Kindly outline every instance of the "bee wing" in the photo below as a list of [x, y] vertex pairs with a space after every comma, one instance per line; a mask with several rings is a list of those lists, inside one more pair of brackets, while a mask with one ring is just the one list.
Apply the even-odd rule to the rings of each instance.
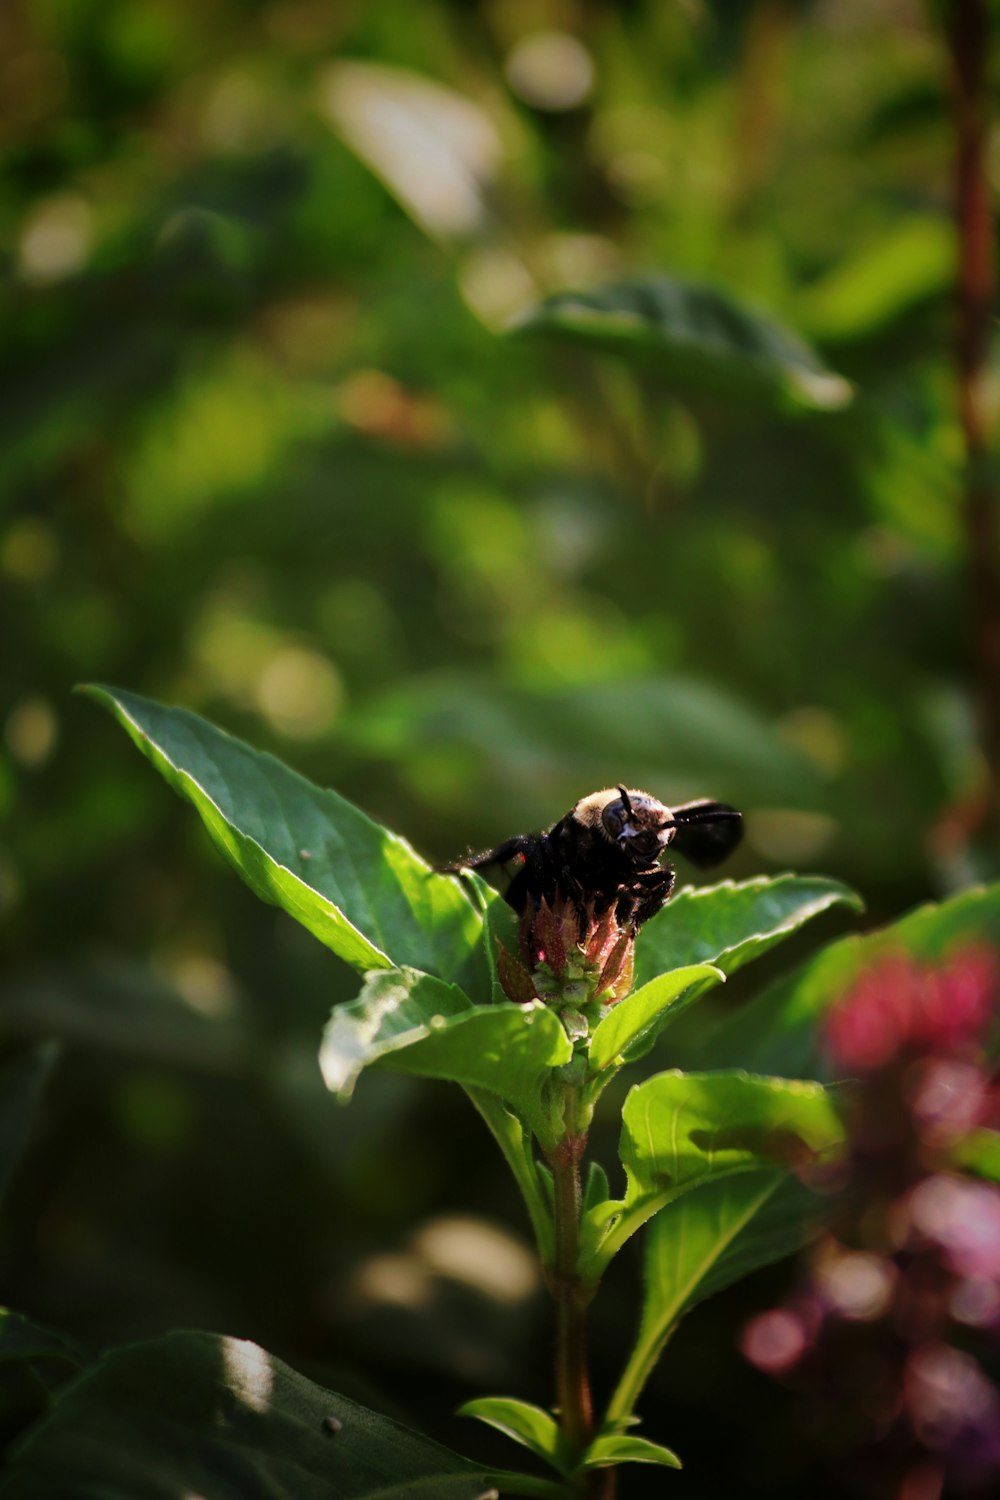
[[700, 799], [671, 810], [677, 826], [671, 848], [698, 867], [710, 867], [722, 861], [737, 847], [742, 837], [742, 816], [738, 810], [726, 804], [705, 799]]

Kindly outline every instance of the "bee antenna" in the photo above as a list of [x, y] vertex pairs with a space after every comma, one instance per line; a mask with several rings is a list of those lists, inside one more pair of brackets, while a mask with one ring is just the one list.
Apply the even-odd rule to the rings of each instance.
[[628, 792], [624, 786], [619, 785], [617, 789], [619, 790], [627, 814], [631, 819], [633, 816], [633, 811]]

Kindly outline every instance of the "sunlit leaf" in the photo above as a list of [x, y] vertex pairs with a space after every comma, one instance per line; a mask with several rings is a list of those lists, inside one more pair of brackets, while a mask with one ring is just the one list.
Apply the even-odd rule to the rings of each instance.
[[697, 998], [725, 976], [720, 970], [709, 965], [694, 965], [662, 974], [637, 989], [613, 1006], [596, 1027], [590, 1044], [589, 1057], [591, 1068], [597, 1072], [623, 1056], [631, 1060], [645, 1054], [654, 1044], [659, 1033]]
[[619, 1153], [627, 1175], [625, 1198], [598, 1206], [583, 1221], [581, 1259], [587, 1279], [596, 1279], [623, 1243], [648, 1219], [679, 1196], [715, 1179], [768, 1166], [805, 1167], [813, 1158], [833, 1152], [843, 1142], [843, 1130], [832, 1097], [819, 1083], [753, 1076], [743, 1072], [687, 1074], [675, 1070], [657, 1075], [632, 1089], [625, 1102]]
[[734, 390], [759, 391], [786, 399], [791, 404], [821, 410], [841, 408], [852, 398], [849, 382], [828, 369], [803, 339], [720, 290], [666, 276], [629, 279], [588, 293], [556, 293], [520, 319], [516, 325], [519, 331], [558, 337], [641, 359], [654, 367], [685, 394], [700, 389], [715, 395]]
[[797, 1250], [817, 1230], [830, 1206], [826, 1200], [807, 1190], [794, 1175], [770, 1168], [722, 1178], [694, 1190], [666, 1206], [646, 1229], [644, 1299], [641, 1323], [629, 1361], [608, 1407], [608, 1418], [620, 1420], [630, 1413], [676, 1324], [690, 1307], [753, 1271]]
[[598, 1468], [627, 1463], [651, 1464], [677, 1469], [682, 1467], [681, 1460], [671, 1450], [641, 1437], [625, 1434], [608, 1434], [597, 1438], [589, 1447], [583, 1461], [583, 1468]]
[[822, 877], [787, 874], [774, 877], [757, 877], [737, 884], [727, 881], [714, 886], [682, 889], [642, 928], [636, 946], [636, 983], [644, 984], [657, 975], [683, 965], [710, 963], [728, 975], [794, 934], [801, 926], [837, 904], [860, 910], [860, 898], [840, 882]]
[[543, 1082], [551, 1069], [570, 1060], [573, 1047], [555, 1013], [541, 1005], [496, 1004], [476, 1008], [460, 990], [412, 969], [371, 973], [358, 1000], [335, 1007], [325, 1032], [319, 1058], [328, 1087], [347, 1097], [362, 1068], [380, 1062], [397, 1070], [450, 1081], [499, 1094], [530, 1120], [538, 1120]]
[[165, 707], [125, 691], [94, 686], [85, 690], [112, 712], [141, 750], [176, 791], [193, 803], [217, 846], [258, 896], [283, 908], [347, 962], [362, 970], [409, 962], [450, 979], [465, 967], [481, 974], [485, 962], [477, 943], [481, 930], [481, 919], [455, 880], [436, 875], [402, 838], [385, 830], [335, 792], [316, 787], [272, 756], [255, 750], [186, 710]]
[[525, 1447], [565, 1475], [572, 1469], [572, 1458], [561, 1430], [550, 1413], [533, 1404], [511, 1398], [497, 1397], [486, 1397], [473, 1399], [460, 1407], [458, 1414], [478, 1419], [494, 1427]]

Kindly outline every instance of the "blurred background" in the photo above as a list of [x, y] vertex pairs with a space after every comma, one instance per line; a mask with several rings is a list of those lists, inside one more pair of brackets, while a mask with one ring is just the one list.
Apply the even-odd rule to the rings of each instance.
[[[326, 1099], [314, 1059], [319, 1026], [358, 981], [286, 917], [258, 906], [212, 851], [196, 822], [73, 683], [99, 679], [193, 708], [349, 796], [436, 861], [555, 820], [584, 792], [624, 780], [666, 799], [718, 796], [747, 809], [747, 841], [725, 874], [821, 869], [856, 885], [876, 922], [991, 871], [990, 855], [954, 836], [956, 814], [989, 780], [971, 705], [959, 419], [953, 365], [952, 111], [948, 54], [934, 10], [912, 0], [214, 0], [9, 0], [0, 12], [0, 631], [0, 921], [3, 1035], [65, 1042], [28, 1161], [16, 1178], [0, 1231], [4, 1300], [97, 1346], [180, 1324], [249, 1335], [310, 1373], [475, 1455], [514, 1462], [501, 1442], [447, 1416], [467, 1396], [506, 1389], [546, 1402], [547, 1314], [512, 1191], [458, 1090], [380, 1075], [365, 1079], [348, 1111]], [[772, 1271], [691, 1316], [645, 1402], [648, 1431], [685, 1455], [673, 1494], [792, 1495], [817, 1478], [792, 1400], [733, 1355], [740, 1320], [776, 1295]], [[818, 375], [798, 390], [758, 369], [731, 385], [675, 349], [668, 361], [572, 339], [530, 310], [557, 292], [585, 293], [654, 274], [714, 288], [808, 341]], [[614, 1378], [636, 1305], [638, 1262], [625, 1259], [594, 1330], [597, 1386]]]

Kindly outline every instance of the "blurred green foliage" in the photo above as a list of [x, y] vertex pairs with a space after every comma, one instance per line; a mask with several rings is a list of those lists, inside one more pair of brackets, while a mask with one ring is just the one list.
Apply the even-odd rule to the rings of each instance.
[[[917, 0], [530, 0], [217, 0], [17, 0], [0, 10], [0, 627], [5, 645], [0, 703], [0, 933], [9, 962], [0, 998], [8, 1037], [62, 1036], [69, 1044], [30, 1178], [16, 1185], [1, 1259], [25, 1309], [97, 1342], [184, 1321], [249, 1333], [278, 1350], [328, 1360], [332, 1328], [363, 1400], [365, 1382], [434, 1364], [456, 1400], [478, 1379], [508, 1381], [532, 1340], [502, 1307], [477, 1338], [399, 1330], [377, 1298], [348, 1306], [337, 1286], [414, 1218], [470, 1203], [455, 1187], [478, 1140], [456, 1137], [450, 1101], [385, 1078], [360, 1091], [349, 1123], [323, 1095], [313, 1050], [328, 1004], [356, 988], [336, 960], [239, 889], [166, 790], [140, 768], [105, 718], [68, 694], [78, 679], [100, 679], [192, 707], [339, 789], [436, 860], [552, 820], [591, 787], [627, 781], [669, 800], [708, 794], [746, 807], [748, 836], [735, 875], [795, 866], [845, 877], [885, 917], [976, 872], [940, 832], [947, 809], [976, 790], [983, 772], [971, 719], [959, 499], [961, 448], [950, 369], [950, 125], [946, 56]], [[854, 396], [815, 408], [745, 393], [610, 349], [504, 331], [550, 295], [589, 294], [647, 273], [710, 288], [797, 333]], [[503, 1218], [508, 1190], [483, 1173], [474, 1210]], [[383, 1143], [408, 1120], [386, 1171]]]

